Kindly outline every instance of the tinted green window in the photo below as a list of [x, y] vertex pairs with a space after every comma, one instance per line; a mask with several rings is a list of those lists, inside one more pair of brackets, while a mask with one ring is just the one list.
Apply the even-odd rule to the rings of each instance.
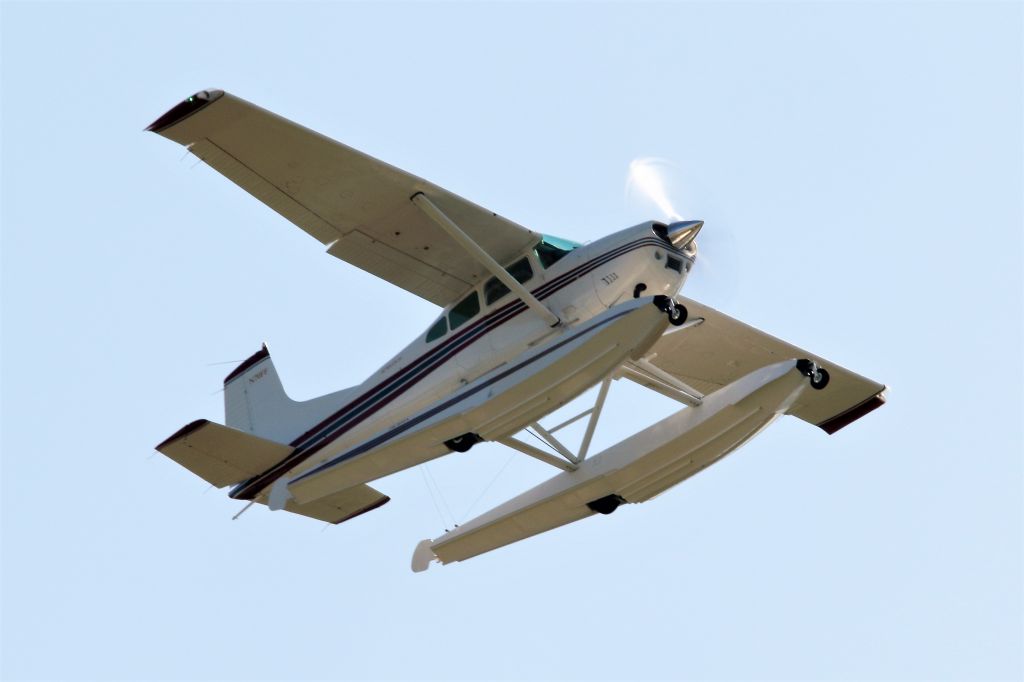
[[448, 317], [451, 329], [454, 330], [473, 317], [479, 312], [480, 308], [479, 298], [475, 290], [470, 295], [465, 298], [454, 307], [451, 310]]
[[542, 266], [546, 269], [572, 251], [581, 245], [572, 241], [549, 236], [544, 236], [542, 240], [535, 248], [536, 253]]
[[429, 329], [426, 338], [426, 342], [429, 343], [445, 335], [447, 331], [447, 322], [446, 318], [442, 317]]
[[[500, 281], [495, 277], [487, 281], [484, 287], [484, 297], [487, 304], [490, 305], [504, 296], [509, 293], [509, 289]], [[517, 282], [524, 283], [532, 278], [533, 274], [528, 258], [524, 258], [510, 265], [507, 270]]]

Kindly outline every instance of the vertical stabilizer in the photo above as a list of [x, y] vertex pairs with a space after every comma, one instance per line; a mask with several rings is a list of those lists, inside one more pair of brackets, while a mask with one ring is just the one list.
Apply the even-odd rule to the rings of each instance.
[[224, 379], [225, 425], [280, 443], [288, 443], [342, 407], [351, 396], [352, 388], [305, 401], [295, 401], [287, 396], [265, 343], [260, 350], [242, 363]]

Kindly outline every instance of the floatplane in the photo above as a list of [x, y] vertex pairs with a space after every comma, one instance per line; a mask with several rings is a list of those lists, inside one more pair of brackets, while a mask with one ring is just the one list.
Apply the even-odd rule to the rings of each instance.
[[[177, 104], [146, 128], [180, 145], [322, 243], [328, 253], [444, 308], [434, 323], [362, 384], [304, 402], [289, 399], [265, 345], [224, 378], [225, 424], [197, 419], [167, 438], [155, 449], [217, 487], [231, 486], [229, 497], [337, 524], [383, 506], [390, 498], [369, 484], [383, 477], [483, 442], [499, 443], [560, 470], [552, 478], [438, 537], [421, 541], [413, 551], [412, 570], [464, 560], [595, 514], [609, 514], [625, 503], [643, 503], [728, 455], [782, 415], [790, 415], [832, 434], [883, 404], [886, 387], [679, 294], [696, 260], [701, 220], [647, 221], [583, 245], [532, 231], [437, 186], [222, 91], [206, 89]], [[625, 378], [680, 403], [679, 411], [592, 456], [588, 451], [612, 382]], [[597, 385], [594, 405], [561, 424], [545, 429], [540, 420]], [[555, 434], [577, 420], [586, 426], [579, 448], [570, 449]], [[545, 450], [515, 436], [528, 427], [551, 448]]]

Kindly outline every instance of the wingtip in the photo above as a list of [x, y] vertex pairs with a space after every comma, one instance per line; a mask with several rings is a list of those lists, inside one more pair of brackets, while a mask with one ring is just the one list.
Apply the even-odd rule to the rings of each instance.
[[830, 435], [833, 434], [857, 420], [884, 405], [886, 402], [888, 386], [880, 392], [848, 410], [826, 420], [816, 425]]
[[209, 89], [197, 92], [187, 98], [170, 109], [143, 130], [145, 131], [158, 133], [182, 121], [215, 101], [224, 95], [224, 91], [217, 89]]
[[157, 445], [154, 449], [160, 452], [167, 445], [192, 433], [208, 423], [208, 419], [199, 419], [185, 425], [177, 431]]

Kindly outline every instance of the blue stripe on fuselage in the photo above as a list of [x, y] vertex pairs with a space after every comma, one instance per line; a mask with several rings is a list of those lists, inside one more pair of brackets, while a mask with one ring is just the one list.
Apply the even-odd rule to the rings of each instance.
[[377, 447], [448, 408], [466, 399], [551, 353], [576, 339], [639, 308], [634, 309], [622, 311], [586, 328], [548, 348], [535, 356], [521, 362], [474, 387], [434, 407], [385, 433], [371, 439], [351, 450], [336, 457], [301, 475], [294, 480], [299, 481], [346, 461]]
[[[251, 499], [285, 472], [298, 465], [417, 383], [439, 366], [485, 334], [525, 311], [528, 306], [516, 299], [485, 316], [459, 333], [454, 335], [352, 401], [290, 443], [295, 449], [290, 455], [264, 472], [237, 485], [230, 493], [230, 497], [238, 499]], [[676, 251], [659, 238], [646, 237], [615, 248], [552, 279], [531, 292], [538, 300], [543, 300], [604, 264], [633, 250], [647, 246], [655, 246]]]

